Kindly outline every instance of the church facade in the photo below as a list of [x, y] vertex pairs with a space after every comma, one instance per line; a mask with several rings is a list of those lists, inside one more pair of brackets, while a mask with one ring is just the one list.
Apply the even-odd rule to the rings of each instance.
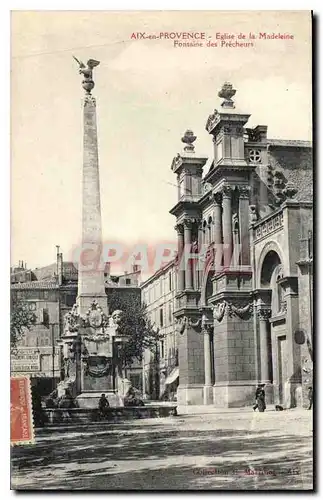
[[174, 158], [171, 167], [178, 184], [178, 200], [170, 212], [175, 218], [178, 243], [176, 303], [174, 314], [177, 332], [179, 371], [178, 403], [183, 405], [212, 404], [218, 407], [235, 407], [253, 404], [256, 383], [265, 383], [267, 402], [288, 407], [307, 405], [307, 389], [312, 383], [313, 358], [312, 341], [312, 182], [312, 145], [307, 141], [271, 140], [267, 137], [267, 126], [259, 125], [254, 128], [247, 128], [250, 115], [239, 112], [232, 99], [235, 93], [231, 84], [225, 83], [218, 95], [223, 99], [220, 111], [215, 110], [207, 119], [206, 130], [211, 135], [214, 146], [214, 158], [208, 171], [204, 172], [207, 158], [196, 154], [194, 144], [196, 138], [190, 129], [183, 135], [184, 150]]

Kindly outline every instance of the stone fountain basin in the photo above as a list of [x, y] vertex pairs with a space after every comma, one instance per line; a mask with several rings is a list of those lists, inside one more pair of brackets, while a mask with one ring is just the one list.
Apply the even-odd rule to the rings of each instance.
[[77, 408], [65, 409], [61, 408], [43, 409], [44, 423], [45, 426], [58, 425], [79, 424], [92, 422], [109, 421], [113, 423], [127, 420], [147, 418], [163, 418], [177, 415], [177, 404], [164, 404], [150, 404], [146, 406], [130, 407], [113, 407], [107, 408], [104, 417], [100, 416], [98, 409], [88, 408]]

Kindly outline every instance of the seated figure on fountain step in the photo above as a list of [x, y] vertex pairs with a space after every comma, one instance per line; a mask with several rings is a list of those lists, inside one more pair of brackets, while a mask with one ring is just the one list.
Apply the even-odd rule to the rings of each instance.
[[131, 386], [128, 391], [127, 394], [124, 399], [124, 406], [144, 406], [144, 402], [142, 398], [139, 395], [139, 391], [136, 392], [136, 391], [133, 386]]

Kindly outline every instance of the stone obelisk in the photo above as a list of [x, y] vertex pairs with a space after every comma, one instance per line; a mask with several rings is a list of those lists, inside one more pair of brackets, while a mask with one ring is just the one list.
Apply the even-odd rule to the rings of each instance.
[[83, 102], [83, 177], [82, 200], [82, 245], [80, 253], [78, 276], [78, 293], [77, 302], [79, 310], [79, 314], [84, 315], [87, 311], [95, 299], [103, 311], [107, 314], [107, 297], [105, 291], [102, 251], [102, 235], [101, 214], [99, 168], [96, 110], [96, 101], [91, 92], [94, 87], [93, 74], [93, 68], [100, 63], [92, 59], [87, 62], [87, 67], [75, 58], [80, 66], [79, 72], [83, 75], [82, 87], [85, 91]]
[[91, 92], [94, 87], [93, 70], [100, 62], [91, 59], [85, 64], [75, 58], [79, 65], [79, 72], [83, 77], [82, 86], [85, 91], [82, 107], [83, 115], [83, 175], [82, 198], [82, 238], [78, 268], [78, 294], [76, 303], [70, 311], [65, 315], [64, 335], [62, 339], [62, 344], [64, 359], [64, 379], [60, 385], [62, 392], [69, 390], [79, 408], [97, 408], [98, 400], [102, 393], [110, 393], [112, 400], [116, 399], [114, 387], [113, 340], [116, 330], [116, 325], [110, 325], [111, 320], [108, 316], [107, 296], [105, 292], [104, 273], [102, 254], [102, 234], [98, 150], [96, 115], [96, 102]]

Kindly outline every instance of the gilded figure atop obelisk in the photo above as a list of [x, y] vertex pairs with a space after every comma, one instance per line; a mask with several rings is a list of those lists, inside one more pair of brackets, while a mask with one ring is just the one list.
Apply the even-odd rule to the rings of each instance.
[[93, 68], [99, 65], [101, 63], [100, 62], [93, 59], [89, 59], [87, 62], [87, 67], [82, 61], [78, 60], [75, 56], [72, 57], [75, 59], [79, 66], [79, 73], [84, 75], [84, 80], [82, 81], [82, 85], [87, 94], [91, 94], [91, 90], [94, 88], [95, 84], [93, 80]]

